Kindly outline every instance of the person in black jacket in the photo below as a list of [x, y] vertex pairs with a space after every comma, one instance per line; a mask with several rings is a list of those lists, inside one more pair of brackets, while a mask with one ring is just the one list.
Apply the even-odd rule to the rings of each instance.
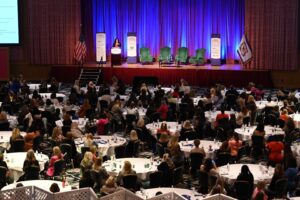
[[247, 165], [243, 165], [241, 169], [241, 171], [236, 180], [239, 181], [247, 181], [249, 184], [249, 192], [248, 196], [251, 197], [253, 191], [254, 185], [254, 179], [253, 175], [249, 169]]

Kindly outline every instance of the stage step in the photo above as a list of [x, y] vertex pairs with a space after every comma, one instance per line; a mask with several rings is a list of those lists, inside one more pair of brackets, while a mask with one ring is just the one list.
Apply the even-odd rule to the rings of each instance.
[[79, 81], [81, 86], [85, 86], [87, 85], [89, 81], [93, 81], [95, 84], [99, 84], [100, 79], [101, 75], [102, 72], [100, 68], [96, 69], [86, 68], [82, 68], [79, 76]]

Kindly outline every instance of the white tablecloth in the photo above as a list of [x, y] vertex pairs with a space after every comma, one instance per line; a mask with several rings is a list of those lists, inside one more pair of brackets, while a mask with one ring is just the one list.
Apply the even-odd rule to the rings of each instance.
[[293, 114], [289, 116], [292, 117], [294, 121], [296, 128], [300, 128], [300, 114], [296, 113], [297, 114]]
[[156, 161], [151, 162], [151, 160], [150, 159], [142, 158], [124, 158], [120, 159], [117, 159], [113, 161], [110, 160], [103, 163], [103, 165], [107, 171], [110, 175], [117, 176], [122, 169], [124, 164], [124, 161], [128, 161], [131, 163], [133, 170], [135, 170], [138, 176], [141, 180], [145, 180], [149, 178], [148, 177], [149, 173], [156, 171], [158, 166], [160, 162]]
[[[253, 175], [254, 179], [254, 183], [256, 184], [259, 180], [263, 180], [268, 183], [271, 181], [274, 172], [274, 168], [270, 167], [268, 168], [265, 166], [257, 164], [246, 164], [249, 167], [249, 169]], [[239, 175], [241, 171], [241, 167], [245, 164], [230, 164], [229, 167], [229, 172], [228, 170], [228, 166], [226, 165], [219, 167], [219, 172], [220, 176], [221, 176], [230, 183], [233, 183], [236, 179], [238, 175]]]
[[[9, 140], [10, 142], [10, 138], [12, 134], [12, 131], [0, 131], [0, 145], [1, 143], [0, 147], [1, 146], [7, 149], [10, 147]], [[21, 132], [21, 134], [23, 137], [27, 134], [25, 132]]]
[[[29, 83], [31, 84], [27, 84], [31, 92], [32, 91], [37, 90], [38, 91], [41, 84], [37, 83]], [[52, 86], [49, 84], [47, 84], [47, 88], [50, 88]]]
[[[116, 136], [98, 136], [94, 138], [94, 141], [97, 143], [98, 147], [98, 151], [102, 156], [107, 155], [109, 156], [114, 155], [114, 148], [118, 146], [124, 145], [126, 143], [126, 139]], [[77, 151], [80, 152], [81, 152], [81, 147], [85, 146], [84, 145], [84, 141], [87, 139], [85, 138], [79, 138], [74, 140], [77, 147]]]
[[[178, 124], [178, 122], [167, 122], [167, 124], [168, 130], [172, 133], [170, 134], [175, 134], [176, 131], [180, 131], [181, 129], [181, 124]], [[162, 122], [156, 123], [158, 122], [154, 122], [154, 123], [147, 124], [146, 127], [148, 129], [152, 132], [153, 135], [156, 135], [157, 131], [157, 129], [160, 129], [161, 125]]]
[[[139, 117], [140, 119], [145, 117], [147, 109], [143, 108], [138, 108]], [[127, 109], [125, 108], [124, 107], [123, 117], [126, 118], [127, 113]]]
[[[241, 140], [246, 141], [251, 140], [251, 137], [253, 133], [256, 128], [256, 126], [252, 126], [248, 127], [244, 127], [235, 129], [235, 132], [238, 133]], [[265, 129], [265, 136], [266, 140], [269, 136], [276, 135], [284, 135], [284, 131], [280, 128], [277, 127], [277, 128], [270, 126], [265, 126], [264, 131]]]
[[144, 199], [152, 198], [155, 197], [155, 196], [157, 192], [162, 192], [160, 193], [165, 194], [173, 192], [177, 194], [185, 199], [195, 200], [199, 200], [203, 199], [203, 196], [195, 191], [186, 189], [178, 188], [171, 188], [165, 187], [167, 188], [158, 188], [148, 189], [141, 191], [136, 192], [136, 194]]
[[[39, 96], [40, 94], [42, 98], [46, 99], [50, 99], [52, 93], [39, 93]], [[66, 99], [66, 95], [61, 93], [56, 93], [56, 97], [62, 97], [65, 101]], [[29, 98], [32, 98], [32, 94], [31, 95], [30, 93]]]
[[[209, 158], [214, 159], [215, 157], [215, 151], [218, 150], [221, 145], [221, 143], [220, 142], [216, 142], [208, 140], [200, 140], [200, 146], [198, 147], [203, 147], [206, 154], [206, 158]], [[179, 142], [180, 147], [183, 152], [185, 153], [185, 157], [189, 157], [190, 152], [194, 147], [194, 141], [192, 140], [188, 141], [183, 141]], [[211, 150], [210, 148], [211, 145]]]
[[[198, 101], [203, 100], [201, 101], [205, 101], [207, 99], [204, 97], [199, 96], [192, 98], [193, 100], [194, 106], [197, 106], [198, 105]], [[179, 100], [176, 102], [180, 104], [181, 103], [181, 99], [177, 99]]]
[[[220, 111], [206, 111], [205, 114], [206, 119], [210, 122], [213, 123], [216, 121], [216, 116], [222, 112]], [[229, 115], [229, 119], [231, 114], [237, 114], [233, 111], [224, 111], [226, 112], [224, 113]]]
[[[82, 118], [80, 118], [76, 120], [72, 120], [72, 122], [74, 122], [78, 123], [78, 128], [82, 130], [83, 132], [85, 129], [86, 122], [88, 121], [87, 117], [86, 119]], [[63, 126], [63, 120], [59, 120], [55, 121], [56, 126], [61, 127]]]
[[[23, 184], [23, 186], [34, 186], [40, 188], [49, 192], [50, 192], [50, 187], [53, 183], [57, 183], [60, 189], [60, 193], [61, 192], [71, 191], [71, 186], [67, 184], [63, 189], [62, 184], [63, 183], [59, 181], [47, 180], [33, 180], [31, 181], [27, 181], [17, 182]], [[8, 185], [2, 188], [1, 190], [7, 190], [16, 188], [17, 183], [13, 183], [13, 184]]]
[[258, 110], [262, 110], [263, 109], [267, 106], [269, 107], [273, 107], [278, 106], [279, 108], [283, 107], [283, 102], [281, 101], [273, 101], [269, 102], [265, 100], [260, 100], [262, 101], [256, 101], [256, 105]]
[[[14, 179], [14, 180], [18, 180], [18, 179], [23, 173], [23, 165], [26, 158], [26, 152], [21, 152], [17, 153], [7, 153], [4, 155], [4, 159], [6, 162], [8, 166], [9, 170], [12, 175]], [[40, 171], [44, 170], [44, 165], [49, 159], [47, 155], [42, 154], [38, 153], [39, 154], [35, 154], [36, 158], [38, 160], [40, 167]]]

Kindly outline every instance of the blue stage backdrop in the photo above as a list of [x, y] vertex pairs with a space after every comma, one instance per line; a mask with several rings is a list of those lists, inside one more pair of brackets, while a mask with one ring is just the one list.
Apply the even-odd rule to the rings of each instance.
[[175, 55], [178, 47], [188, 47], [189, 51], [189, 55], [194, 55], [197, 48], [206, 48], [206, 57], [210, 59], [210, 40], [212, 32], [221, 34], [222, 46], [221, 51], [222, 59], [226, 59], [228, 62], [238, 59], [237, 48], [243, 34], [244, 28], [244, 18], [245, 4], [244, 0], [91, 0], [90, 6], [92, 9], [92, 17], [93, 23], [91, 28], [93, 33], [93, 41], [95, 41], [95, 36], [96, 32], [106, 32], [108, 54], [115, 38], [118, 37], [121, 42], [123, 55], [127, 55], [126, 37], [128, 32], [136, 32], [138, 47], [148, 47], [154, 56], [158, 57], [160, 48], [164, 46], [168, 46], [172, 48], [172, 54]]

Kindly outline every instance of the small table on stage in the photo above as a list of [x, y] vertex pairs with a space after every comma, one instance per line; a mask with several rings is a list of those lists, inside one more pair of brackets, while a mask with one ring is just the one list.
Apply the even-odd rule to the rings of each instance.
[[111, 50], [111, 66], [117, 65], [121, 65], [121, 48], [115, 47], [114, 46]]

